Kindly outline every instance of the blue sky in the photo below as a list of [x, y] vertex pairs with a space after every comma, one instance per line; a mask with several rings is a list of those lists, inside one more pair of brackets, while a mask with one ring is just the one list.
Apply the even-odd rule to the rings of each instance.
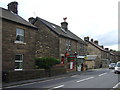
[[[53, 23], [58, 25], [62, 22], [64, 17], [67, 17], [68, 27], [68, 29], [83, 39], [85, 36], [89, 36], [89, 37], [94, 39], [95, 40], [99, 40], [99, 44], [102, 45], [107, 48], [107, 47], [111, 49], [118, 50], [118, 4], [119, 0], [28, 0], [15, 0], [19, 3], [18, 8], [18, 14], [24, 18], [24, 19], [28, 20], [29, 17], [35, 17], [37, 16]], [[15, 1], [13, 0], [0, 0], [0, 7], [6, 8], [7, 10], [7, 4], [12, 1]]]

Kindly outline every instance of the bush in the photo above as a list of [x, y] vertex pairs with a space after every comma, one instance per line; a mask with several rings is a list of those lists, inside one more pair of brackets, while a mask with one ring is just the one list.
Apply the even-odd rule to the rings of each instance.
[[37, 66], [37, 68], [40, 68], [49, 69], [53, 66], [57, 64], [60, 64], [60, 60], [55, 59], [57, 58], [49, 57], [44, 57], [42, 58], [37, 58], [35, 59], [35, 63]]

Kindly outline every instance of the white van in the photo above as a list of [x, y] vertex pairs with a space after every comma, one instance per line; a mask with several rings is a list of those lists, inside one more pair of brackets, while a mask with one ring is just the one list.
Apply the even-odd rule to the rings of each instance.
[[115, 75], [116, 73], [120, 73], [120, 61], [118, 62], [117, 63], [115, 67], [114, 71]]

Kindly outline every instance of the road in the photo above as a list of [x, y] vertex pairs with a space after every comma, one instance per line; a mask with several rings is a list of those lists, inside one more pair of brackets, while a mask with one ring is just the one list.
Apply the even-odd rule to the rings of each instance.
[[120, 74], [114, 74], [113, 69], [94, 69], [96, 70], [92, 70], [85, 72], [79, 74], [79, 73], [75, 75], [69, 76], [64, 76], [59, 78], [51, 79], [45, 81], [37, 82], [30, 83], [19, 85], [8, 87], [6, 88], [20, 88], [24, 89], [25, 88], [30, 88], [28, 89], [32, 88], [32, 90], [35, 89], [35, 90], [37, 89], [39, 90], [41, 88], [43, 89], [44, 88], [48, 90], [51, 90], [61, 88], [101, 88], [103, 90], [103, 87], [106, 90], [106, 88], [110, 88], [107, 90], [113, 90], [113, 88], [119, 88], [120, 81], [119, 76]]

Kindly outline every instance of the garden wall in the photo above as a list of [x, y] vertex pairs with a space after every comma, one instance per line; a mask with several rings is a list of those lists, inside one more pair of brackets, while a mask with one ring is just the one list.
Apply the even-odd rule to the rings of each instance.
[[[14, 82], [24, 80], [35, 79], [40, 78], [49, 77], [49, 73], [50, 72], [45, 72], [47, 71], [43, 69], [32, 69], [34, 70], [30, 70], [16, 71], [3, 71], [2, 76], [2, 81], [5, 82], [9, 83], [10, 82]], [[50, 76], [54, 76], [64, 74], [66, 73], [66, 69], [63, 67], [55, 67], [51, 69], [51, 73], [50, 73], [51, 75]]]

